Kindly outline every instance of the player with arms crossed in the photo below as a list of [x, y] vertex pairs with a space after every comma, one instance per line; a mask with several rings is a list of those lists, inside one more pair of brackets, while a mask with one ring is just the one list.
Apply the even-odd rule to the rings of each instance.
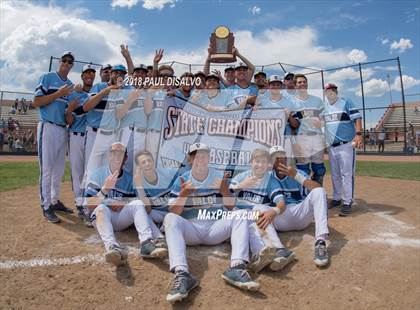
[[41, 205], [44, 217], [49, 221], [53, 223], [59, 223], [60, 219], [56, 215], [54, 211], [62, 211], [68, 213], [73, 213], [73, 211], [65, 207], [59, 200], [61, 183], [65, 168], [65, 158], [68, 140], [68, 134], [66, 126], [65, 111], [68, 104], [68, 97], [71, 93], [73, 89], [73, 83], [68, 79], [68, 75], [73, 66], [75, 58], [71, 52], [66, 52], [61, 56], [58, 71], [46, 73], [40, 77], [39, 82], [35, 90], [34, 107], [39, 107], [39, 111], [40, 119], [37, 130], [38, 136], [38, 153], [40, 169], [40, 195]]
[[[189, 292], [199, 285], [199, 281], [189, 273], [188, 265], [186, 257], [186, 245], [198, 245], [202, 244], [211, 245], [219, 244], [230, 238], [232, 249], [230, 268], [222, 274], [222, 278], [229, 283], [242, 289], [259, 290], [259, 284], [253, 281], [246, 270], [245, 265], [248, 261], [249, 251], [249, 225], [247, 220], [242, 217], [233, 216], [214, 220], [199, 219], [198, 214], [204, 211], [213, 213], [223, 209], [222, 197], [230, 197], [228, 186], [222, 172], [209, 167], [209, 149], [207, 145], [200, 143], [195, 143], [190, 146], [188, 158], [192, 168], [177, 179], [174, 184], [169, 203], [170, 212], [165, 217], [164, 224], [169, 253], [170, 271], [175, 273], [171, 288], [166, 299], [170, 302], [175, 302], [187, 297]], [[234, 206], [225, 203], [224, 207], [231, 210]], [[237, 214], [244, 213], [239, 210]]]
[[162, 257], [167, 255], [167, 251], [164, 245], [155, 243], [155, 239], [161, 237], [161, 233], [154, 223], [149, 220], [146, 209], [142, 201], [137, 199], [133, 200], [137, 197], [133, 182], [133, 176], [124, 170], [123, 167], [127, 159], [127, 154], [126, 147], [121, 143], [117, 142], [112, 144], [109, 154], [109, 164], [94, 171], [91, 178], [88, 182], [87, 188], [85, 192], [88, 208], [93, 210], [91, 217], [92, 222], [104, 243], [106, 251], [105, 257], [107, 262], [111, 263], [118, 266], [126, 263], [127, 257], [127, 253], [119, 244], [115, 237], [114, 231], [120, 231], [126, 229], [134, 223], [134, 225], [138, 233], [141, 247], [140, 256], [154, 258]]
[[271, 202], [277, 206], [273, 207], [266, 207], [266, 211], [261, 214], [257, 223], [260, 228], [265, 229], [271, 222], [276, 230], [281, 231], [303, 230], [315, 220], [315, 240], [314, 261], [317, 267], [327, 266], [329, 259], [326, 244], [329, 235], [328, 224], [326, 191], [318, 183], [312, 180], [302, 171], [297, 170], [293, 167], [287, 165], [287, 160], [284, 148], [280, 146], [275, 146], [270, 149], [270, 155], [272, 159], [273, 169], [266, 190]]

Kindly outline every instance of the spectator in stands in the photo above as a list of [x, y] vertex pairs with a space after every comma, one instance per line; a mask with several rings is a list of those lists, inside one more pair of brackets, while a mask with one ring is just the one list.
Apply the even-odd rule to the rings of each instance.
[[396, 128], [394, 133], [395, 137], [394, 135], [395, 142], [398, 142], [398, 131]]
[[14, 150], [17, 151], [22, 151], [24, 150], [23, 147], [21, 140], [17, 137], [14, 142]]
[[16, 111], [18, 106], [19, 103], [19, 99], [17, 98], [16, 98], [13, 106]]
[[16, 110], [14, 106], [11, 106], [11, 108], [9, 112], [9, 114], [16, 114]]
[[0, 126], [2, 126], [0, 128], [2, 129], [6, 128], [6, 122], [3, 117], [1, 120]]
[[9, 151], [13, 151], [14, 138], [13, 137], [11, 133], [9, 133], [8, 139], [8, 143]]
[[28, 102], [28, 106], [29, 110], [30, 110], [34, 109], [33, 102], [34, 101], [30, 100]]
[[27, 142], [28, 140], [28, 145], [29, 149], [32, 149], [34, 145], [35, 140], [35, 136], [32, 130], [29, 130], [27, 140], [28, 138]]
[[419, 108], [417, 105], [414, 109], [414, 112], [417, 113], [419, 112]]
[[0, 132], [0, 151], [3, 151], [4, 139], [4, 135], [2, 129]]
[[385, 140], [386, 135], [385, 128], [382, 128], [380, 133], [378, 135], [378, 152], [384, 152]]

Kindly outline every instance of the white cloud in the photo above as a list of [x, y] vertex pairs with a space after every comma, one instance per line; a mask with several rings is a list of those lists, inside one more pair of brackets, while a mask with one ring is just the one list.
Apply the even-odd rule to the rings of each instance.
[[249, 12], [253, 15], [259, 15], [261, 12], [261, 8], [257, 6], [253, 6], [253, 7], [248, 9]]
[[[381, 97], [385, 92], [389, 91], [389, 86], [386, 80], [378, 79], [374, 78], [367, 81], [363, 83], [364, 91], [364, 95], [370, 97]], [[361, 90], [360, 86], [356, 92], [357, 97], [358, 96], [362, 96]]]
[[112, 0], [111, 5], [111, 7], [115, 8], [116, 7], [120, 7], [124, 8], [125, 7], [130, 8], [136, 5], [139, 1], [140, 0]]
[[390, 46], [390, 49], [391, 53], [394, 51], [401, 53], [405, 52], [408, 48], [409, 49], [413, 48], [413, 44], [412, 44], [410, 39], [399, 38], [401, 39], [397, 42], [398, 41], [393, 41]]
[[[334, 83], [341, 82], [348, 80], [356, 80], [360, 79], [360, 74], [358, 68], [357, 70], [353, 68], [345, 68], [332, 72], [326, 72], [325, 77], [325, 79]], [[368, 79], [369, 78], [374, 74], [374, 70], [370, 68], [365, 68], [367, 69], [362, 69], [362, 74], [364, 79]]]
[[388, 44], [389, 43], [389, 39], [387, 38], [383, 38], [385, 39], [381, 39], [381, 44], [384, 45]]
[[[396, 77], [391, 85], [385, 80], [373, 78], [363, 83], [364, 89], [364, 95], [374, 97], [380, 97], [389, 91], [391, 86], [392, 91], [401, 91], [400, 82], [400, 78]], [[413, 77], [405, 75], [402, 75], [403, 84], [404, 90], [409, 89], [416, 86], [420, 86], [420, 81]], [[359, 86], [356, 91], [356, 96], [361, 96], [361, 87]]]
[[[402, 78], [404, 90], [407, 89], [411, 88], [415, 86], [419, 86], [420, 84], [420, 80], [418, 80], [413, 77], [405, 75], [402, 75]], [[400, 85], [400, 78], [398, 77], [396, 77], [392, 85], [393, 90], [399, 91], [401, 89]]]
[[[2, 18], [0, 34], [2, 38], [0, 45], [1, 54], [0, 59], [4, 64], [0, 70], [0, 83], [3, 88], [32, 91], [40, 75], [48, 70], [50, 56], [59, 56], [63, 51], [70, 50], [74, 52], [77, 60], [90, 61], [97, 63], [121, 63], [122, 59], [119, 49], [121, 43], [131, 44], [132, 33], [127, 29], [113, 22], [96, 20], [84, 16], [85, 11], [77, 10], [70, 11], [64, 8], [53, 6], [45, 6], [24, 2], [3, 2], [2, 7]], [[71, 78], [79, 79], [79, 73], [71, 73]], [[74, 71], [81, 69], [75, 67]]]
[[122, 7], [122, 8], [126, 7], [130, 9], [132, 7], [136, 5], [140, 2], [143, 2], [142, 7], [146, 9], [151, 10], [156, 9], [161, 10], [167, 5], [168, 5], [172, 8], [174, 7], [177, 0], [112, 0], [111, 5], [111, 7], [115, 8], [116, 7]]
[[365, 52], [362, 50], [356, 49], [354, 49], [350, 51], [347, 56], [350, 61], [350, 62], [355, 63], [365, 62], [367, 60], [367, 56]]

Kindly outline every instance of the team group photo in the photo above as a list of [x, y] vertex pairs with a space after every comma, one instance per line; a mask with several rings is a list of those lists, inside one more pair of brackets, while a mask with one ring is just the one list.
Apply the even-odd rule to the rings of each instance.
[[[417, 309], [420, 290], [419, 237], [420, 149], [419, 4], [415, 1], [393, 2], [293, 2], [207, 1], [200, 3], [173, 0], [161, 1], [116, 0], [92, 2], [2, 1], [1, 72], [0, 192], [2, 203], [0, 274], [4, 284], [0, 304], [3, 309], [114, 309], [123, 307], [153, 309], [219, 308], [368, 309]], [[393, 18], [391, 26], [380, 20]], [[321, 8], [319, 18], [312, 15]]]

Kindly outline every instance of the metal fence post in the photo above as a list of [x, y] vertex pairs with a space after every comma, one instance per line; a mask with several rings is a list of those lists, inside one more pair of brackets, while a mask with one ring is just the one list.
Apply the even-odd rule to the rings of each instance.
[[365, 133], [366, 129], [366, 125], [365, 108], [364, 92], [363, 83], [362, 70], [361, 63], [359, 63], [359, 69], [361, 88], [362, 100], [363, 118], [363, 129], [362, 133], [363, 141], [363, 152], [366, 152]]
[[49, 69], [48, 73], [49, 72], [51, 72], [52, 66], [53, 56], [50, 56]]
[[399, 71], [401, 90], [402, 99], [403, 111], [403, 119], [404, 125], [403, 123], [404, 131], [404, 152], [408, 151], [407, 150], [407, 136], [406, 117], [406, 108], [404, 90], [403, 86], [402, 73], [401, 68], [400, 59], [401, 58], [397, 57], [398, 71]]

